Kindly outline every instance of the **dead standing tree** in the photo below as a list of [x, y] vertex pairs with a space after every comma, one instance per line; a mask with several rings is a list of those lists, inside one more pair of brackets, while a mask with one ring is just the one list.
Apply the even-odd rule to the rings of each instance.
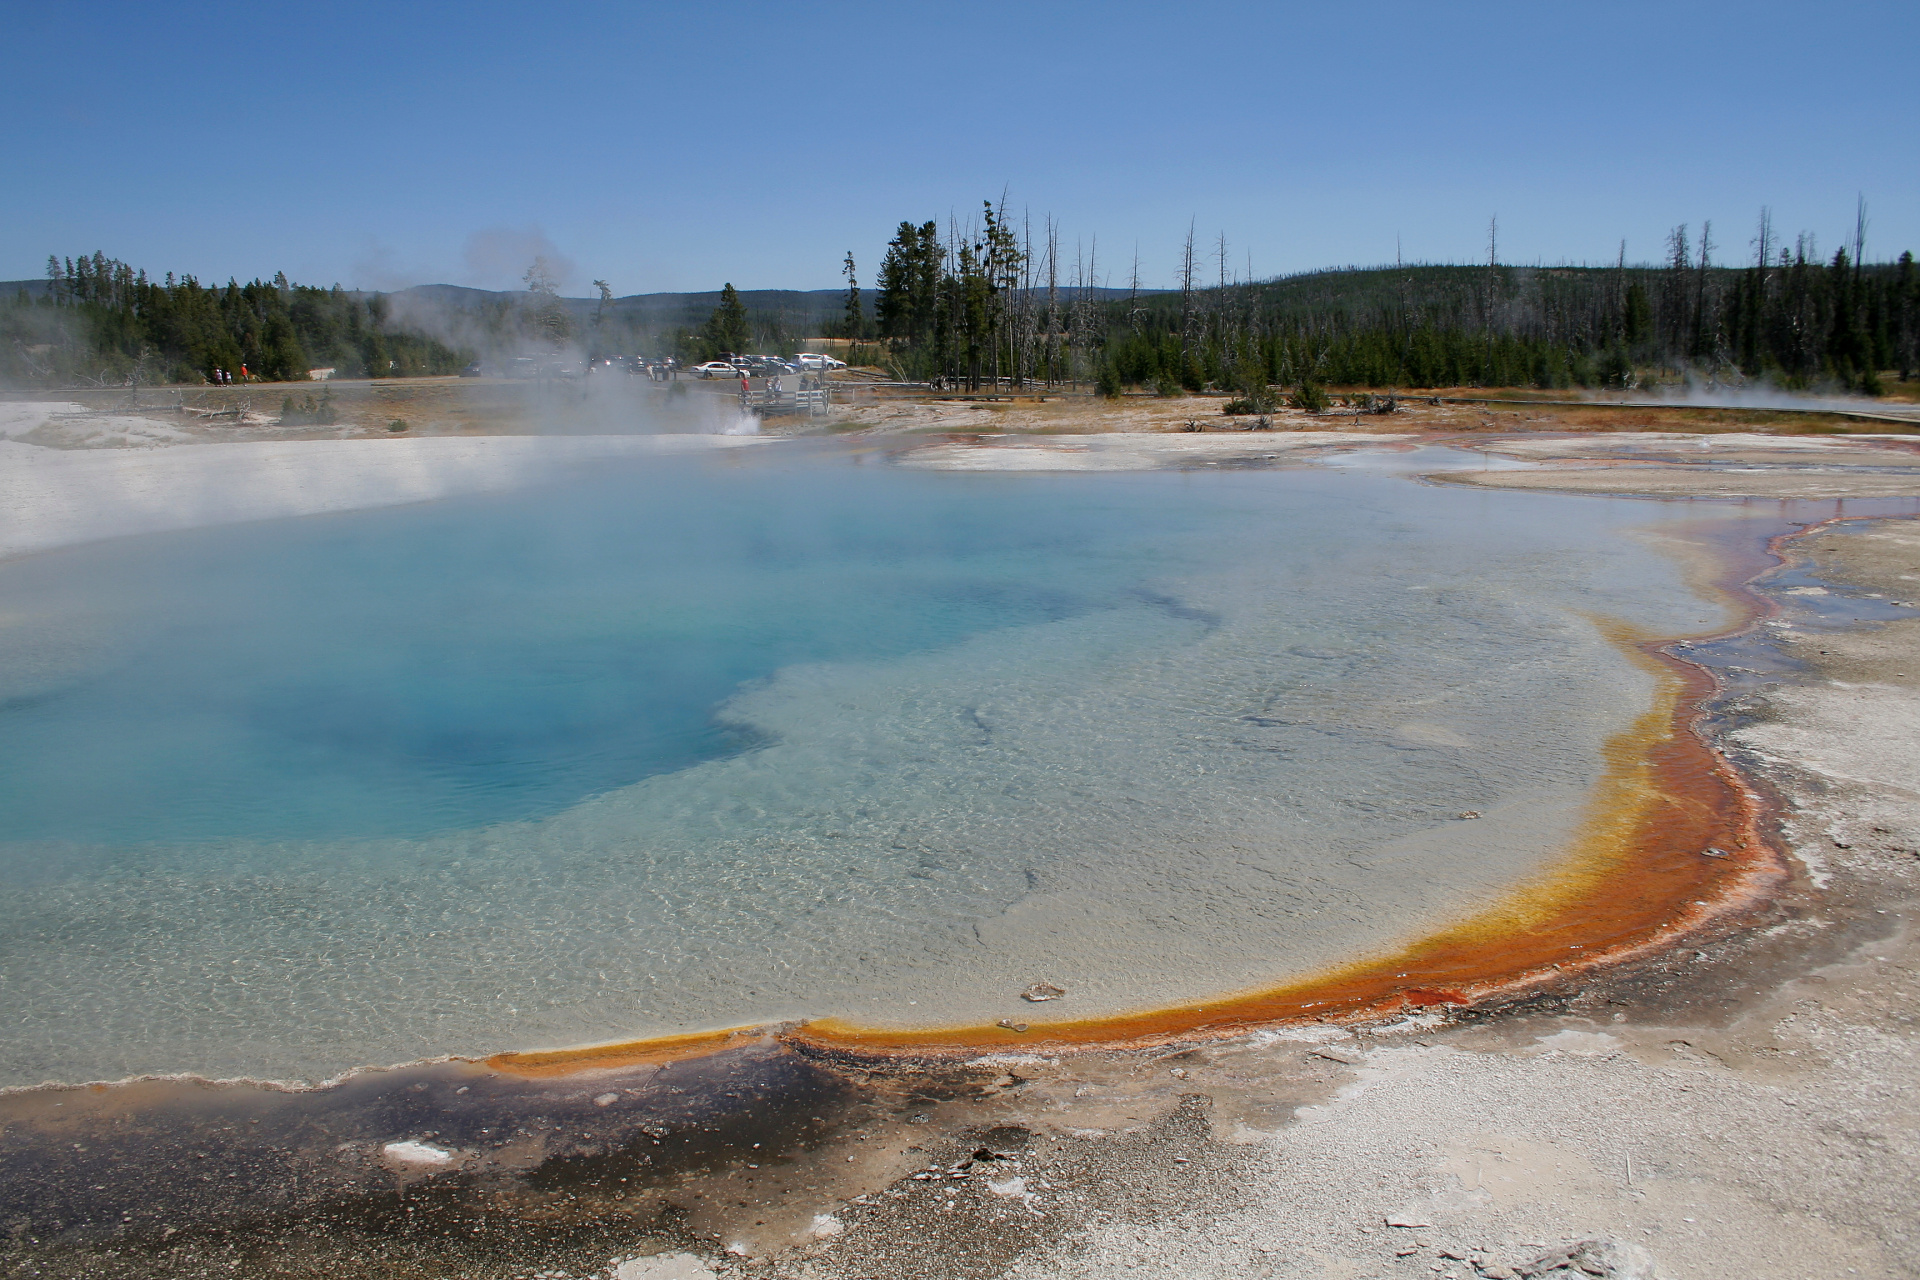
[[1711, 286], [1710, 255], [1714, 246], [1711, 235], [1711, 220], [1702, 223], [1695, 279], [1691, 336], [1688, 354], [1694, 362], [1706, 362], [1716, 366], [1719, 362], [1719, 343], [1713, 330], [1709, 309], [1709, 291]]
[[1230, 292], [1227, 266], [1228, 260], [1228, 241], [1223, 229], [1218, 233], [1215, 255], [1217, 262], [1217, 285], [1215, 293], [1213, 325], [1215, 341], [1219, 348], [1219, 365], [1224, 370], [1232, 370], [1237, 366], [1239, 354], [1237, 300]]
[[1497, 214], [1490, 217], [1488, 236], [1488, 268], [1484, 306], [1485, 362], [1491, 368], [1494, 348], [1498, 283], [1497, 219]]
[[544, 256], [536, 256], [522, 278], [527, 287], [530, 326], [534, 335], [554, 348], [562, 347], [572, 336], [572, 320], [557, 295], [558, 281], [551, 265]]
[[1194, 234], [1194, 222], [1190, 220], [1190, 228], [1183, 247], [1181, 275], [1181, 353], [1183, 365], [1192, 365], [1197, 354], [1196, 332], [1198, 321], [1194, 296], [1195, 251]]
[[1076, 251], [1075, 283], [1069, 318], [1069, 378], [1076, 383], [1091, 372], [1092, 359], [1091, 355], [1099, 319], [1095, 280], [1097, 271], [1097, 239], [1094, 239], [1083, 265], [1080, 253]]
[[1145, 312], [1140, 303], [1139, 255], [1136, 243], [1129, 283], [1129, 293], [1127, 319], [1129, 331], [1137, 335], [1141, 330], [1145, 317]]
[[1016, 315], [1014, 360], [1016, 385], [1021, 388], [1038, 377], [1039, 343], [1038, 327], [1040, 323], [1037, 294], [1037, 262], [1032, 243], [1030, 213], [1024, 213], [1019, 245], [1021, 256], [1018, 272], [1019, 285], [1013, 303]]
[[1046, 265], [1045, 270], [1047, 291], [1045, 321], [1046, 343], [1045, 352], [1047, 385], [1051, 387], [1057, 379], [1060, 354], [1059, 340], [1061, 321], [1058, 274], [1058, 227], [1049, 214], [1046, 225]]
[[1667, 260], [1658, 308], [1658, 342], [1663, 363], [1675, 364], [1686, 348], [1687, 314], [1686, 283], [1690, 268], [1691, 243], [1687, 224], [1680, 224], [1671, 231], [1667, 239]]

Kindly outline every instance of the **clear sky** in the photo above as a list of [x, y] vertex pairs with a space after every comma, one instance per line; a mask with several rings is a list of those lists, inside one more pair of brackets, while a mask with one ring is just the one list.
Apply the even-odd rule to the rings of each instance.
[[1286, 3], [664, 4], [498, 3], [0, 3], [8, 66], [0, 85], [0, 279], [41, 275], [47, 255], [103, 251], [151, 270], [389, 288], [430, 281], [512, 288], [535, 251], [559, 260], [568, 293], [605, 277], [617, 293], [744, 287], [831, 288], [849, 248], [867, 284], [898, 221], [971, 215], [984, 197], [1062, 224], [1067, 251], [1098, 239], [1100, 275], [1124, 285], [1137, 244], [1144, 283], [1171, 284], [1190, 219], [1210, 249], [1223, 231], [1236, 275], [1393, 261], [1481, 259], [1495, 214], [1502, 260], [1563, 262], [1655, 258], [1671, 225], [1711, 219], [1720, 261], [1744, 260], [1762, 203], [1783, 231], [1813, 230], [1824, 254], [1851, 237], [1856, 194], [1869, 202], [1869, 258], [1920, 248], [1920, 3], [1868, 3]]

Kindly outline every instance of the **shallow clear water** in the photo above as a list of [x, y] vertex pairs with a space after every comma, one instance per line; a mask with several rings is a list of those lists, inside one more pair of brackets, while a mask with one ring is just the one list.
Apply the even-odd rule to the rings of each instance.
[[1592, 613], [1678, 634], [1722, 622], [1666, 560], [1620, 532], [1657, 512], [1648, 503], [1428, 487], [1372, 470], [1070, 475], [937, 474], [766, 450], [745, 464], [639, 463], [512, 494], [102, 544], [0, 565], [0, 1043], [0, 1084], [172, 1070], [314, 1079], [350, 1066], [829, 1013], [901, 1025], [1019, 1016], [1018, 989], [1042, 977], [1069, 987], [1062, 1016], [1121, 1011], [1275, 981], [1402, 940], [1485, 903], [1561, 851], [1600, 767], [1600, 745], [1647, 706], [1649, 682], [1595, 632]]

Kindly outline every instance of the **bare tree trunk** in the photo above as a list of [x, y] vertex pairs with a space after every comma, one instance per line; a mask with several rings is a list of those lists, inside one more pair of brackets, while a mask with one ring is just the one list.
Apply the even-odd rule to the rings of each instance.
[[1753, 242], [1756, 250], [1756, 265], [1764, 272], [1771, 264], [1771, 250], [1774, 240], [1774, 232], [1772, 224], [1770, 207], [1762, 206], [1759, 215], [1756, 238]]
[[1058, 226], [1049, 217], [1047, 233], [1047, 317], [1046, 321], [1048, 380], [1050, 388], [1057, 379], [1057, 367], [1060, 353], [1059, 344], [1060, 313], [1058, 289]]
[[1711, 251], [1714, 246], [1711, 240], [1711, 220], [1703, 222], [1700, 239], [1693, 322], [1694, 326], [1693, 355], [1697, 358], [1709, 355], [1709, 336], [1707, 332], [1707, 297]]
[[1230, 312], [1232, 299], [1228, 296], [1226, 264], [1228, 255], [1227, 239], [1223, 230], [1218, 233], [1215, 255], [1217, 259], [1217, 290], [1213, 309], [1215, 335], [1221, 347], [1223, 367], [1231, 369], [1234, 361], [1234, 353], [1231, 332], [1233, 318]]
[[1195, 265], [1194, 224], [1190, 220], [1190, 229], [1184, 245], [1181, 277], [1182, 299], [1182, 356], [1186, 357], [1192, 355], [1194, 338], [1195, 316], [1193, 293], [1193, 282]]
[[1494, 340], [1495, 308], [1497, 293], [1497, 214], [1490, 217], [1488, 237], [1489, 270], [1487, 280], [1487, 292], [1485, 308], [1486, 362], [1491, 365]]
[[1139, 292], [1138, 251], [1136, 243], [1129, 288], [1129, 297], [1128, 320], [1130, 331], [1137, 334], [1143, 317], [1139, 305]]
[[1857, 280], [1864, 260], [1864, 238], [1867, 225], [1867, 208], [1864, 196], [1860, 195], [1857, 199], [1853, 262], [1855, 280]]

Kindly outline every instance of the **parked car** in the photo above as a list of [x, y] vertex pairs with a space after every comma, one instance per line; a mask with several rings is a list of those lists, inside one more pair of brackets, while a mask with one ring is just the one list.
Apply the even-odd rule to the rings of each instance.
[[735, 378], [742, 376], [742, 371], [733, 365], [723, 361], [711, 361], [694, 366], [690, 371], [695, 377], [711, 379], [716, 377]]
[[802, 353], [795, 357], [800, 369], [811, 371], [826, 371], [847, 368], [846, 363], [828, 355], [817, 353]]
[[777, 357], [762, 355], [736, 357], [735, 363], [749, 369], [754, 376], [773, 376], [797, 373], [798, 369], [793, 365]]

